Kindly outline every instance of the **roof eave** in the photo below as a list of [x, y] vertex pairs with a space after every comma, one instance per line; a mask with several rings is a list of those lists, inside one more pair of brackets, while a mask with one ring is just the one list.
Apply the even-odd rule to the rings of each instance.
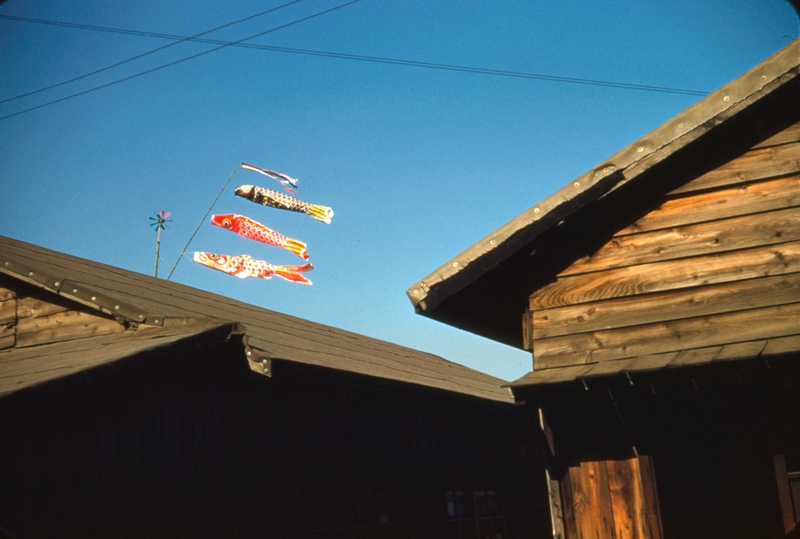
[[796, 77], [800, 69], [800, 38], [734, 80], [713, 92], [667, 122], [629, 145], [547, 198], [481, 240], [409, 288], [406, 292], [417, 313], [428, 315], [447, 298], [456, 293], [505, 260], [523, 246], [563, 219], [606, 193], [635, 178], [656, 164]]

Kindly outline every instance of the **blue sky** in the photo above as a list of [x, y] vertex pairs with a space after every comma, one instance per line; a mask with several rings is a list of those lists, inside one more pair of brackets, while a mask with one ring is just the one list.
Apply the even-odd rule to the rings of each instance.
[[[335, 209], [331, 226], [302, 215], [257, 206], [232, 195], [235, 184], [256, 183], [272, 189], [278, 185], [252, 172], [238, 171], [212, 213], [241, 213], [307, 245], [314, 268], [311, 288], [279, 280], [236, 279], [182, 259], [172, 280], [268, 308], [427, 351], [511, 381], [531, 370], [531, 355], [415, 315], [404, 290], [446, 261], [604, 159], [697, 101], [699, 96], [565, 83], [228, 47], [185, 62], [0, 121], [0, 234], [146, 274], [153, 273], [156, 235], [148, 218], [163, 209], [171, 212], [173, 221], [163, 235], [159, 276], [164, 277], [231, 172], [243, 161], [299, 177], [299, 198]], [[702, 0], [659, 2], [364, 0], [264, 35], [247, 43], [709, 92], [726, 83], [798, 37], [798, 18], [786, 0]], [[164, 45], [167, 40], [0, 18], [0, 101], [54, 84]], [[154, 2], [9, 0], [0, 6], [1, 15], [187, 36], [257, 13], [282, 2]], [[117, 68], [50, 90], [0, 104], [0, 118], [210, 49], [208, 44], [185, 42]], [[250, 256], [277, 264], [296, 264], [300, 260], [287, 251], [251, 242], [205, 223], [188, 249]], [[235, 41], [343, 4], [330, 0], [305, 0], [204, 37]]]

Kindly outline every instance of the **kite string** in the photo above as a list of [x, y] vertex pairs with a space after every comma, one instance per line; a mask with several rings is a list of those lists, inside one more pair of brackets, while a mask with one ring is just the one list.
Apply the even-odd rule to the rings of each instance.
[[204, 222], [218, 200], [237, 171], [238, 171], [242, 164], [241, 162], [234, 169], [228, 178], [220, 191], [200, 221], [198, 225], [179, 255], [175, 263], [171, 268], [171, 270], [166, 280], [169, 280], [171, 276], [181, 259], [189, 245]]

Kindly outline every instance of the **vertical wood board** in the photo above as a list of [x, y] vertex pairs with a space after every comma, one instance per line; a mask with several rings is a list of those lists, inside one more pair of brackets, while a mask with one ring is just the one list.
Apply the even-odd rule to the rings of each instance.
[[637, 457], [637, 462], [640, 474], [639, 474], [642, 484], [642, 490], [644, 501], [644, 507], [650, 539], [663, 539], [664, 535], [658, 495], [658, 491], [654, 466], [652, 457], [641, 455]]
[[773, 456], [773, 460], [778, 492], [783, 520], [784, 529], [787, 533], [793, 529], [797, 522], [797, 517], [794, 513], [794, 510], [788, 478], [784, 454], [778, 454]]
[[608, 475], [605, 461], [590, 461], [588, 462], [581, 462], [579, 467], [570, 467], [569, 471], [571, 482], [573, 486], [573, 501], [578, 533], [578, 538], [609, 539], [615, 539], [615, 534], [613, 518], [613, 507], [610, 492], [608, 486]]
[[610, 460], [606, 462], [608, 471], [609, 489], [612, 502], [615, 531], [617, 539], [649, 539], [648, 527], [645, 518], [645, 504], [637, 457], [625, 460]]

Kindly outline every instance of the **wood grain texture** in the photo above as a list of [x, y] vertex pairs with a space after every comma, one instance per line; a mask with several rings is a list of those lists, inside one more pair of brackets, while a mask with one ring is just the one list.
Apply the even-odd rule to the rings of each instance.
[[51, 301], [34, 297], [19, 297], [17, 301], [17, 316], [20, 318], [35, 318], [66, 311], [84, 309], [77, 304], [68, 305], [64, 299], [52, 294], [46, 294]]
[[15, 346], [15, 335], [8, 335], [0, 338], [0, 350], [11, 348]]
[[17, 326], [17, 346], [21, 347], [37, 345], [119, 332], [124, 332], [124, 327], [113, 319], [76, 311], [68, 311], [37, 318], [19, 319]]
[[577, 518], [575, 507], [575, 498], [573, 490], [573, 483], [571, 469], [568, 468], [567, 471], [559, 481], [559, 485], [561, 493], [561, 505], [564, 524], [565, 535], [566, 539], [574, 539], [578, 537]]
[[797, 520], [794, 514], [794, 507], [792, 501], [791, 492], [788, 479], [784, 454], [778, 454], [773, 456], [773, 460], [781, 509], [783, 520], [784, 528], [787, 533], [795, 527]]
[[0, 325], [0, 349], [4, 349], [11, 348], [15, 346], [16, 338], [16, 329], [14, 324], [7, 324], [5, 325]]
[[6, 324], [11, 323], [15, 321], [17, 316], [16, 312], [17, 310], [17, 300], [12, 298], [0, 301], [0, 324]]
[[645, 505], [637, 457], [625, 460], [612, 460], [606, 461], [608, 473], [609, 489], [613, 507], [613, 516], [616, 539], [644, 539], [649, 537], [645, 515]]
[[717, 220], [733, 217], [783, 209], [800, 205], [800, 175], [796, 174], [788, 177], [762, 181], [725, 189], [718, 190], [667, 200], [658, 208], [631, 225], [621, 230], [616, 234], [623, 235]]
[[800, 210], [796, 207], [781, 210], [714, 221], [630, 235], [616, 236], [590, 256], [583, 257], [561, 272], [559, 276], [573, 275], [642, 264], [691, 257], [800, 240]]
[[16, 294], [14, 290], [10, 288], [6, 285], [0, 285], [0, 301], [4, 301], [16, 298]]
[[676, 260], [614, 269], [602, 272], [565, 277], [541, 288], [529, 297], [529, 308], [534, 311], [542, 309], [591, 302], [608, 299], [738, 281], [768, 276], [785, 275], [800, 271], [800, 241], [778, 245], [761, 247], [697, 257], [690, 260]]
[[800, 122], [798, 122], [767, 139], [760, 143], [753, 146], [753, 149], [772, 146], [800, 141]]
[[796, 334], [800, 319], [800, 303], [786, 305], [652, 324], [537, 340], [534, 344], [534, 364], [536, 369], [591, 363], [674, 351], [724, 345], [734, 343], [781, 337]]
[[800, 142], [762, 148], [749, 151], [744, 155], [724, 165], [698, 177], [671, 192], [670, 194], [684, 194], [696, 191], [728, 186], [790, 174], [800, 171]]
[[615, 539], [613, 516], [613, 507], [610, 492], [608, 486], [608, 475], [605, 461], [581, 462], [580, 467], [569, 467], [569, 473], [573, 488], [573, 499], [578, 536], [579, 538], [606, 539]]
[[640, 477], [642, 484], [642, 490], [644, 501], [644, 507], [648, 530], [650, 539], [663, 539], [664, 536], [660, 508], [656, 478], [653, 460], [650, 456], [641, 455], [637, 457], [640, 473]]
[[740, 281], [607, 300], [534, 311], [531, 329], [534, 340], [572, 334], [675, 320], [784, 304], [800, 303], [800, 273]]

